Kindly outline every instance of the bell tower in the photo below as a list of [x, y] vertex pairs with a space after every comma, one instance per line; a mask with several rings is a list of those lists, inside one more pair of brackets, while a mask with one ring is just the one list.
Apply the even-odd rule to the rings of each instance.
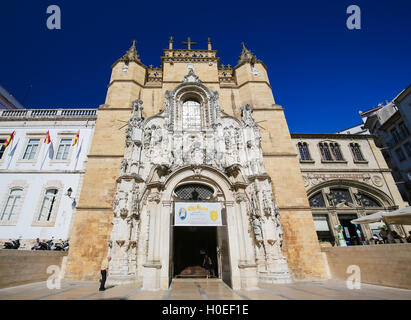
[[126, 137], [125, 126], [131, 117], [132, 109], [132, 102], [141, 97], [147, 74], [147, 67], [141, 62], [136, 47], [136, 40], [125, 55], [114, 63], [112, 67], [112, 73], [105, 103], [99, 107], [92, 145], [88, 157], [81, 196], [78, 204], [70, 241], [70, 249], [68, 257], [65, 276], [67, 279], [96, 280], [98, 276], [99, 264], [107, 254], [108, 246], [108, 239], [112, 228], [113, 202], [119, 170], [125, 150], [124, 142]]
[[141, 96], [141, 92], [145, 83], [147, 68], [141, 63], [140, 58], [135, 45], [136, 41], [134, 40], [132, 45], [125, 55], [114, 63], [112, 67], [112, 73], [109, 85], [105, 104], [109, 108], [129, 108], [132, 102]]
[[243, 48], [237, 65], [234, 69], [240, 101], [240, 105], [249, 104], [253, 106], [253, 116], [256, 122], [260, 127], [264, 164], [271, 181], [274, 195], [281, 213], [281, 221], [284, 231], [284, 239], [283, 252], [287, 259], [291, 273], [295, 279], [303, 279], [326, 278], [325, 266], [320, 250], [311, 211], [303, 183], [297, 156], [294, 149], [282, 106], [276, 104], [268, 78], [266, 65], [260, 60], [242, 43]]

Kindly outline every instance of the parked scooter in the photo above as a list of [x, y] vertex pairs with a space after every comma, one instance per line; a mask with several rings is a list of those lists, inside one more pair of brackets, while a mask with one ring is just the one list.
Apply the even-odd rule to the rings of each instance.
[[17, 250], [20, 246], [20, 240], [18, 239], [14, 240], [10, 239], [10, 242], [5, 242], [3, 246], [3, 249], [13, 249]]
[[[66, 245], [68, 248], [68, 240], [64, 241], [61, 239], [58, 240], [61, 242], [56, 242], [54, 245], [54, 249], [53, 246], [51, 250], [60, 251], [66, 251], [65, 248]], [[67, 245], [66, 243], [67, 241]]]
[[64, 251], [68, 251], [69, 249], [69, 240], [65, 240], [63, 243], [63, 249]]
[[37, 250], [52, 250], [53, 245], [54, 247], [53, 241], [54, 237], [51, 238], [53, 239], [51, 239], [46, 242], [40, 242], [39, 247]]

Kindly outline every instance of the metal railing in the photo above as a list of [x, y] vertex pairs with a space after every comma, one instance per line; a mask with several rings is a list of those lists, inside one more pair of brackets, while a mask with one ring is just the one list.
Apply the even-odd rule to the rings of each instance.
[[97, 119], [97, 109], [24, 109], [22, 110], [0, 110], [0, 120], [28, 120], [51, 119]]

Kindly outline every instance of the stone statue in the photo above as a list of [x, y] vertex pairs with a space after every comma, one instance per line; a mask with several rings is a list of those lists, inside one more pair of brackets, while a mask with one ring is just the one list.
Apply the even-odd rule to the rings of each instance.
[[241, 107], [242, 115], [242, 120], [244, 123], [246, 127], [255, 127], [256, 125], [255, 121], [252, 116], [253, 111], [253, 107], [251, 105], [247, 104], [245, 106]]
[[263, 241], [262, 226], [260, 220], [256, 217], [258, 216], [253, 216], [252, 225], [254, 232], [255, 238], [257, 242], [261, 242]]

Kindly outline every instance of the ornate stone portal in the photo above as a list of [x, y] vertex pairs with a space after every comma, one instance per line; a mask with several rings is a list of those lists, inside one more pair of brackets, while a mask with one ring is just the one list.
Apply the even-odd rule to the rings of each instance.
[[[115, 283], [142, 282], [144, 289], [164, 289], [168, 287], [171, 275], [170, 271], [172, 260], [170, 256], [172, 240], [170, 236], [173, 214], [174, 189], [180, 184], [188, 181], [209, 184], [215, 191], [212, 201], [221, 201], [227, 226], [228, 249], [221, 253], [228, 259], [230, 266], [229, 274], [223, 274], [234, 288], [255, 287], [259, 282], [290, 282], [291, 278], [286, 261], [281, 251], [283, 235], [278, 208], [272, 192], [271, 181], [264, 168], [259, 127], [252, 117], [253, 109], [249, 104], [242, 107], [242, 121], [228, 115], [220, 110], [218, 93], [209, 90], [190, 69], [181, 84], [171, 91], [166, 91], [166, 105], [163, 112], [144, 120], [142, 103], [139, 99], [132, 103], [133, 110], [126, 132], [126, 150], [121, 164], [116, 193], [113, 205], [114, 218], [108, 254], [112, 256], [110, 264], [110, 282]], [[198, 103], [198, 112], [194, 113], [200, 129], [194, 130], [185, 123], [192, 120], [186, 117], [185, 104], [189, 99]]]

